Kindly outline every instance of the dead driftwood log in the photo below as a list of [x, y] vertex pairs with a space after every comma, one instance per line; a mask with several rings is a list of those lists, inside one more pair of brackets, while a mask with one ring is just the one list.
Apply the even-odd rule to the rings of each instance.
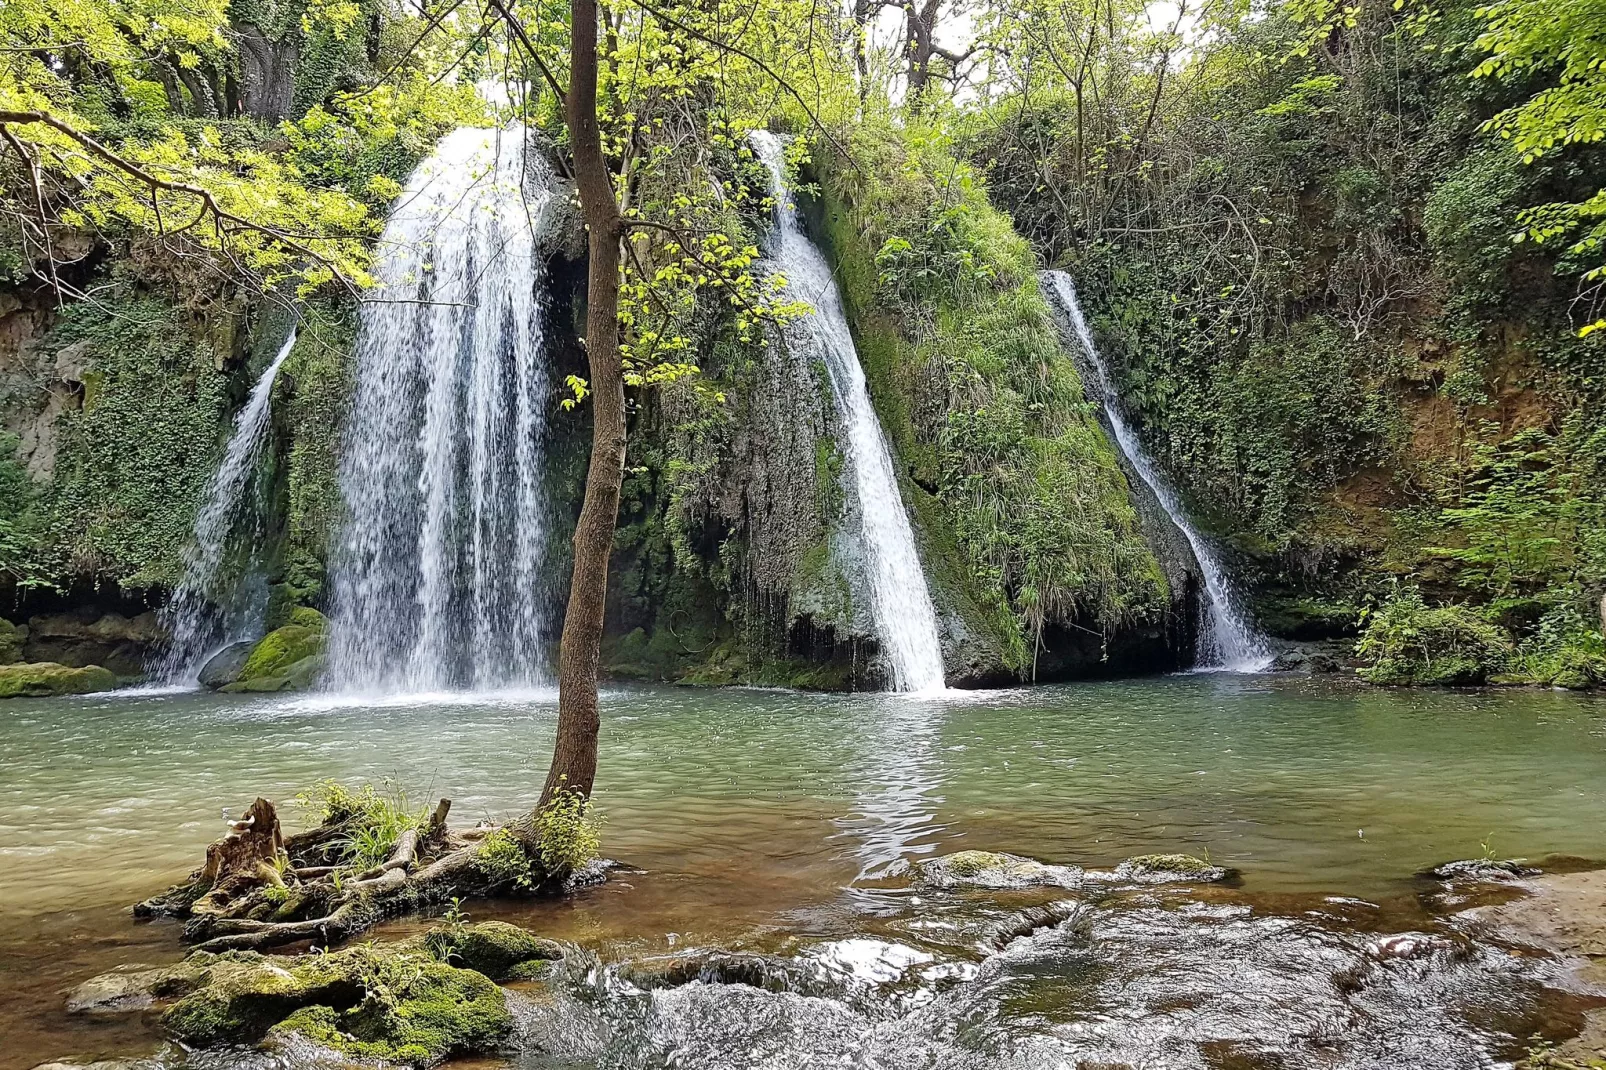
[[384, 863], [359, 870], [348, 862], [349, 846], [363, 821], [362, 813], [335, 813], [312, 829], [285, 837], [274, 804], [258, 797], [219, 841], [208, 846], [205, 864], [186, 881], [134, 906], [135, 917], [183, 919], [185, 940], [206, 951], [259, 950], [310, 941], [325, 947], [353, 937], [387, 917], [424, 910], [452, 899], [504, 895], [558, 894], [602, 880], [610, 863], [598, 861], [577, 872], [547, 872], [542, 865], [538, 838], [528, 818], [499, 829], [485, 826], [453, 831], [447, 824], [451, 801], [442, 798], [426, 822], [400, 831]]

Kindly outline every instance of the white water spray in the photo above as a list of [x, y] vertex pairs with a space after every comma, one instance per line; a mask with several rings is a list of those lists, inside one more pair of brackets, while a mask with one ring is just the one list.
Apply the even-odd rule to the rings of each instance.
[[193, 684], [207, 657], [221, 646], [257, 636], [266, 607], [266, 586], [259, 567], [262, 510], [257, 489], [258, 468], [268, 430], [272, 391], [280, 369], [297, 341], [293, 326], [276, 356], [259, 379], [238, 416], [223, 461], [208, 486], [206, 498], [195, 519], [192, 544], [186, 550], [184, 576], [160, 615], [171, 637], [154, 675], [167, 684]]
[[1125, 419], [1081, 309], [1072, 278], [1062, 270], [1045, 271], [1054, 295], [1065, 311], [1089, 365], [1096, 375], [1096, 388], [1121, 451], [1187, 541], [1199, 565], [1207, 594], [1206, 627], [1199, 632], [1196, 654], [1199, 668], [1215, 668], [1238, 672], [1256, 672], [1265, 669], [1272, 659], [1267, 644], [1240, 607], [1238, 594], [1215, 549], [1191, 524], [1175, 491], [1155, 467]]
[[343, 690], [392, 693], [541, 686], [546, 683], [543, 578], [548, 522], [541, 442], [549, 393], [540, 299], [545, 272], [535, 235], [550, 196], [551, 176], [539, 154], [525, 149], [523, 132], [464, 128], [449, 134], [414, 173], [384, 229], [380, 299], [364, 304], [358, 351], [357, 385], [344, 443], [341, 486], [350, 513], [335, 564], [329, 680]]
[[936, 615], [915, 546], [912, 529], [899, 492], [891, 454], [873, 408], [835, 280], [823, 255], [805, 234], [786, 190], [784, 144], [767, 131], [754, 131], [750, 138], [757, 154], [770, 172], [772, 192], [777, 202], [777, 227], [767, 255], [786, 280], [789, 294], [814, 306], [814, 313], [800, 318], [788, 329], [794, 342], [820, 357], [828, 370], [840, 424], [838, 437], [851, 470], [867, 557], [872, 615], [898, 691], [930, 691], [944, 688], [944, 669]]

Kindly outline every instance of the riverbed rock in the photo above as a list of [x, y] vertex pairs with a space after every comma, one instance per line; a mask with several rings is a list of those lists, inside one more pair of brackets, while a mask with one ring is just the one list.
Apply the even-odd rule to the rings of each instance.
[[72, 991], [67, 1002], [68, 1013], [119, 1013], [147, 1008], [160, 1001], [179, 998], [206, 983], [209, 975], [210, 957], [192, 956], [183, 962], [168, 966], [137, 964], [124, 965], [85, 981]]
[[434, 956], [449, 964], [481, 973], [497, 981], [515, 979], [529, 972], [521, 968], [561, 959], [564, 953], [560, 944], [539, 937], [517, 926], [503, 922], [489, 921], [466, 927], [444, 927], [431, 930], [424, 939]]
[[38, 697], [85, 694], [114, 690], [118, 683], [117, 676], [101, 666], [72, 667], [54, 662], [0, 665], [0, 698], [23, 697]]
[[493, 1053], [513, 1027], [499, 987], [484, 974], [443, 963], [422, 939], [391, 945], [369, 944], [289, 960], [247, 952], [228, 952], [205, 959], [207, 981], [171, 1005], [162, 1015], [163, 1029], [185, 1045], [202, 1047], [261, 1042], [269, 1051], [310, 1044], [359, 1061], [429, 1067], [449, 1057]]
[[1184, 854], [1153, 854], [1135, 857], [1122, 862], [1116, 869], [1114, 875], [1117, 879], [1149, 884], [1172, 883], [1212, 883], [1226, 880], [1234, 875], [1234, 871], [1226, 867], [1217, 866], [1203, 859]]
[[1527, 866], [1522, 859], [1468, 859], [1447, 862], [1419, 874], [1426, 878], [1449, 881], [1512, 882], [1540, 875], [1542, 870]]
[[214, 690], [232, 683], [239, 679], [241, 672], [256, 644], [248, 640], [230, 644], [209, 658], [199, 672], [198, 681], [204, 687]]
[[1040, 886], [1078, 887], [1082, 882], [1083, 872], [1079, 867], [1051, 865], [1021, 856], [998, 852], [967, 850], [914, 863], [911, 870], [922, 883], [938, 888], [947, 889], [964, 886], [999, 889], [1007, 889]]

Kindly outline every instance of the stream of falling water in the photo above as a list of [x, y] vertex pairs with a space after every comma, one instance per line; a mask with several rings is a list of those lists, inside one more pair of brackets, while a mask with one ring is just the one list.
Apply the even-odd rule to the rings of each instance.
[[239, 415], [223, 461], [208, 486], [206, 498], [195, 519], [192, 543], [186, 552], [184, 576], [160, 615], [171, 637], [152, 676], [170, 685], [193, 684], [208, 655], [223, 645], [254, 637], [260, 632], [267, 601], [266, 585], [257, 556], [260, 551], [262, 510], [256, 485], [259, 464], [269, 424], [271, 394], [280, 369], [297, 341], [293, 326], [272, 362], [259, 379]]
[[447, 136], [411, 177], [383, 232], [382, 299], [364, 304], [355, 393], [343, 449], [341, 485], [350, 514], [335, 561], [329, 680], [336, 689], [374, 693], [530, 687], [546, 683], [542, 576], [549, 527], [541, 442], [549, 393], [541, 305], [545, 271], [535, 234], [552, 191], [548, 166], [517, 132], [462, 128]]
[[1238, 593], [1216, 550], [1191, 524], [1176, 492], [1150, 460], [1126, 420], [1081, 309], [1072, 278], [1062, 270], [1045, 271], [1051, 292], [1068, 316], [1075, 335], [1098, 381], [1093, 385], [1102, 402], [1119, 448], [1185, 539], [1197, 561], [1205, 585], [1207, 626], [1199, 631], [1196, 653], [1198, 667], [1243, 672], [1261, 672], [1272, 660], [1266, 639], [1259, 634], [1241, 607]]
[[896, 480], [891, 453], [872, 405], [835, 280], [826, 259], [803, 230], [785, 184], [784, 143], [766, 131], [754, 131], [750, 140], [769, 173], [777, 207], [777, 227], [767, 252], [772, 263], [787, 281], [789, 293], [813, 305], [814, 313], [801, 318], [791, 327], [791, 337], [824, 361], [832, 385], [839, 422], [839, 440], [852, 474], [868, 567], [872, 616], [891, 671], [893, 690], [924, 692], [944, 688], [944, 669], [937, 619]]

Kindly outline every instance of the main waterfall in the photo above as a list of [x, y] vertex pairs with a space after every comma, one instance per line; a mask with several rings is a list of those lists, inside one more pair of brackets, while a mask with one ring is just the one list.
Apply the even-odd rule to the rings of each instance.
[[1207, 594], [1207, 627], [1200, 630], [1195, 656], [1200, 667], [1253, 673], [1265, 669], [1272, 659], [1266, 643], [1240, 607], [1237, 591], [1215, 549], [1191, 524], [1175, 491], [1155, 467], [1126, 421], [1081, 309], [1073, 281], [1065, 271], [1053, 270], [1044, 273], [1051, 284], [1052, 293], [1064, 310], [1096, 380], [1095, 386], [1120, 449], [1189, 545], [1200, 568]]
[[447, 136], [409, 181], [383, 232], [380, 297], [364, 304], [357, 354], [357, 383], [344, 441], [341, 484], [349, 514], [335, 560], [329, 684], [343, 690], [388, 692], [523, 687], [545, 683], [545, 600], [540, 596], [548, 527], [542, 441], [549, 394], [540, 303], [545, 268], [536, 248], [536, 231], [550, 196], [551, 175], [537, 151], [527, 151], [522, 132], [463, 128]]
[[790, 329], [791, 340], [822, 360], [828, 371], [839, 421], [839, 441], [851, 469], [868, 569], [872, 617], [891, 671], [893, 688], [900, 691], [935, 691], [944, 687], [944, 668], [936, 615], [897, 484], [891, 454], [872, 405], [835, 280], [823, 255], [804, 232], [785, 185], [784, 143], [764, 130], [750, 135], [755, 151], [770, 173], [772, 193], [776, 201], [777, 227], [766, 253], [786, 281], [790, 294], [813, 305], [815, 312], [798, 320]]
[[208, 654], [223, 644], [256, 637], [267, 605], [266, 583], [260, 567], [262, 505], [258, 491], [259, 464], [269, 424], [271, 394], [281, 368], [296, 343], [297, 333], [293, 326], [271, 363], [258, 380], [237, 419], [224, 459], [208, 486], [206, 498], [196, 516], [191, 543], [186, 552], [183, 577], [159, 615], [169, 633], [168, 644], [152, 675], [166, 684], [193, 684]]

